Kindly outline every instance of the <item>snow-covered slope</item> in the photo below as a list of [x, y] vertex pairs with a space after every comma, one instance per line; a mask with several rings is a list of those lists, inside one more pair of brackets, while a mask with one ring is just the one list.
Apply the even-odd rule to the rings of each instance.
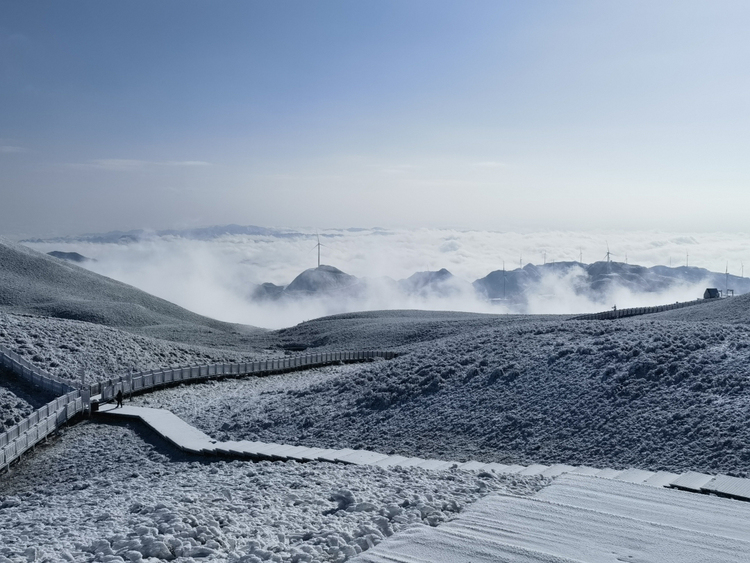
[[[288, 378], [282, 383], [262, 390], [252, 381], [237, 381], [188, 393], [173, 389], [148, 396], [150, 404], [168, 408], [211, 435], [230, 440], [247, 439], [325, 447], [357, 447], [388, 453], [443, 459], [495, 461], [505, 463], [550, 463], [588, 464], [600, 467], [636, 467], [654, 470], [722, 472], [745, 476], [750, 472], [750, 384], [750, 332], [745, 326], [629, 320], [613, 322], [583, 322], [548, 320], [509, 321], [471, 316], [445, 323], [448, 329], [403, 347], [404, 354], [392, 361], [342, 368], [323, 377]], [[381, 317], [365, 330], [374, 346], [392, 343], [392, 333], [400, 328], [400, 319]], [[352, 335], [358, 324], [369, 316], [340, 319]], [[332, 341], [344, 336], [333, 331], [327, 334]]]
[[750, 324], [750, 294], [718, 300], [709, 307], [699, 307], [682, 309], [660, 313], [655, 318], [678, 321], [697, 322], [704, 322], [735, 323]]
[[[73, 381], [80, 381], [79, 369], [83, 369], [89, 383], [135, 372], [168, 367], [214, 363], [232, 363], [250, 361], [263, 357], [275, 356], [280, 353], [244, 345], [237, 348], [199, 346], [172, 342], [144, 336], [118, 329], [81, 321], [4, 313], [0, 311], [0, 344], [21, 355], [28, 361], [61, 378]], [[0, 386], [4, 385], [4, 378], [0, 378]], [[225, 333], [217, 333], [218, 338]]]
[[154, 336], [179, 339], [193, 343], [217, 341], [216, 333], [235, 336], [255, 332], [259, 329], [224, 323], [196, 314], [130, 286], [91, 272], [74, 264], [40, 253], [23, 246], [0, 239], [0, 308], [8, 312], [23, 313], [78, 320], [135, 331]]
[[289, 343], [299, 343], [311, 347], [365, 349], [371, 348], [392, 349], [405, 349], [416, 343], [425, 342], [510, 324], [524, 325], [542, 320], [564, 318], [551, 316], [495, 315], [470, 313], [408, 310], [391, 310], [344, 314], [325, 317], [302, 323], [293, 327], [276, 331], [273, 335], [283, 345]]

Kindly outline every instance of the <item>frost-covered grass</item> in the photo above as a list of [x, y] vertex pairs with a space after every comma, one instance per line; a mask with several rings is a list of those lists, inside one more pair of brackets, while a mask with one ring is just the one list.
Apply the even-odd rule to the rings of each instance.
[[167, 367], [216, 363], [246, 362], [280, 353], [253, 349], [237, 351], [227, 348], [214, 348], [177, 343], [138, 335], [118, 329], [87, 322], [0, 312], [0, 344], [23, 356], [29, 361], [53, 374], [68, 380], [79, 380], [78, 369], [84, 368], [88, 382], [107, 379], [134, 372]]
[[468, 504], [493, 491], [524, 495], [534, 493], [547, 483], [544, 479], [501, 476], [456, 471], [436, 472], [413, 468], [392, 470], [325, 463], [211, 462], [185, 456], [149, 433], [123, 426], [85, 423], [69, 429], [59, 440], [18, 464], [10, 475], [0, 479], [0, 561], [26, 562], [30, 560], [63, 561], [223, 561], [253, 563], [264, 561], [312, 562], [343, 561], [409, 525], [433, 526], [455, 517]]
[[508, 324], [517, 325], [564, 318], [557, 316], [497, 315], [453, 312], [407, 310], [388, 310], [336, 315], [313, 320], [268, 334], [280, 344], [300, 344], [315, 348], [335, 350], [346, 349], [369, 349], [408, 350], [418, 344], [478, 331]]
[[721, 472], [743, 476], [750, 472], [750, 329], [742, 325], [650, 321], [645, 318], [614, 322], [509, 322], [411, 345], [404, 355], [392, 361], [317, 371], [317, 375], [244, 380], [204, 386], [200, 390], [172, 389], [150, 395], [143, 400], [169, 408], [218, 439], [248, 439], [326, 447], [355, 447], [389, 453], [455, 460], [472, 459], [513, 463], [565, 463], [612, 467], [637, 467], [656, 470]]

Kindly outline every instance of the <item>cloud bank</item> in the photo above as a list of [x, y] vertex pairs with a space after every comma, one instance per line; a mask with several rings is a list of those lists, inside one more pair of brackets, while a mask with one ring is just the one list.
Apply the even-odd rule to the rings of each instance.
[[[78, 241], [33, 243], [28, 245], [45, 252], [53, 250], [76, 252], [97, 260], [86, 265], [89, 269], [137, 287], [199, 313], [227, 321], [278, 329], [324, 315], [359, 310], [396, 309], [400, 308], [502, 313], [566, 314], [599, 311], [616, 305], [621, 308], [690, 300], [702, 295], [705, 284], [676, 286], [663, 293], [636, 293], [615, 286], [597, 299], [579, 293], [582, 271], [574, 268], [563, 276], [544, 276], [521, 310], [510, 304], [488, 302], [472, 292], [470, 283], [494, 270], [518, 268], [520, 264], [549, 262], [570, 261], [596, 262], [603, 259], [608, 242], [614, 261], [650, 265], [692, 265], [722, 272], [729, 261], [731, 273], [740, 275], [748, 236], [727, 233], [699, 234], [643, 232], [576, 232], [558, 231], [525, 233], [428, 229], [404, 230], [361, 229], [330, 229], [321, 231], [321, 261], [367, 281], [366, 290], [354, 296], [301, 299], [284, 302], [255, 302], [250, 298], [257, 285], [267, 282], [285, 286], [304, 270], [317, 265], [315, 229], [299, 229], [280, 235], [227, 235], [208, 240], [194, 240], [177, 235], [150, 236], [125, 244], [104, 244]], [[456, 276], [456, 291], [438, 294], [426, 291], [413, 296], [394, 290], [394, 280], [404, 279], [419, 271], [435, 271], [445, 267]]]

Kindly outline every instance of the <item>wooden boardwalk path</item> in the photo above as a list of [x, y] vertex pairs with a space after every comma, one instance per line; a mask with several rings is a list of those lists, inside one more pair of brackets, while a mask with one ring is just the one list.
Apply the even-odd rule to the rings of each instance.
[[618, 563], [622, 562], [645, 563], [744, 563], [750, 560], [750, 504], [726, 499], [689, 494], [685, 492], [579, 475], [564, 475], [532, 497], [516, 497], [493, 494], [470, 506], [454, 520], [438, 527], [417, 526], [395, 535], [357, 557], [357, 561], [373, 563], [497, 563]]
[[461, 462], [384, 454], [365, 450], [333, 449], [249, 441], [217, 441], [165, 409], [125, 406], [118, 408], [109, 404], [101, 407], [96, 416], [135, 418], [141, 420], [168, 441], [187, 453], [242, 459], [294, 460], [300, 462], [319, 461], [385, 467], [418, 467], [431, 470], [445, 470], [452, 469], [532, 476], [556, 477], [565, 474], [591, 476], [628, 483], [649, 485], [653, 487], [670, 487], [692, 492], [709, 493], [750, 501], [750, 480], [724, 476], [715, 476], [693, 472], [679, 474], [662, 471], [655, 472], [638, 469], [623, 470], [561, 464], [551, 465], [533, 464], [528, 466], [474, 461]]

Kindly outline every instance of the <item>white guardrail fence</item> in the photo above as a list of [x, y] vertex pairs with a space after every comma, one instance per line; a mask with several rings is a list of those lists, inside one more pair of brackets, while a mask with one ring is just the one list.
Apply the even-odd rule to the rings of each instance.
[[576, 316], [568, 320], [608, 320], [661, 312], [698, 305], [705, 303], [718, 301], [718, 299], [698, 299], [693, 301], [683, 302], [679, 302], [665, 305], [633, 308], [619, 309]]
[[1, 346], [0, 347], [0, 364], [34, 385], [60, 396], [34, 412], [27, 418], [0, 434], [0, 470], [7, 467], [24, 453], [55, 431], [76, 415], [84, 410], [84, 401], [80, 391], [67, 382], [50, 374], [28, 362], [20, 356]]
[[272, 359], [247, 363], [233, 364], [216, 364], [150, 371], [111, 379], [107, 381], [91, 384], [88, 388], [91, 397], [101, 396], [100, 401], [112, 400], [120, 389], [124, 395], [136, 392], [141, 392], [150, 388], [187, 381], [220, 377], [250, 375], [254, 374], [265, 375], [327, 365], [334, 363], [363, 361], [376, 358], [391, 359], [397, 355], [393, 352], [375, 351], [347, 351], [345, 352], [330, 352]]
[[182, 382], [233, 376], [254, 375], [266, 375], [306, 368], [318, 367], [341, 362], [353, 362], [377, 359], [392, 359], [397, 355], [393, 352], [364, 351], [326, 352], [237, 364], [215, 364], [146, 371], [84, 386], [77, 385], [54, 376], [31, 364], [20, 356], [0, 345], [0, 364], [34, 385], [61, 396], [34, 412], [27, 418], [0, 434], [0, 471], [8, 467], [23, 454], [65, 424], [72, 418], [83, 411], [90, 411], [90, 399], [97, 396], [100, 401], [111, 401], [120, 389], [124, 395], [143, 392], [150, 389]]

